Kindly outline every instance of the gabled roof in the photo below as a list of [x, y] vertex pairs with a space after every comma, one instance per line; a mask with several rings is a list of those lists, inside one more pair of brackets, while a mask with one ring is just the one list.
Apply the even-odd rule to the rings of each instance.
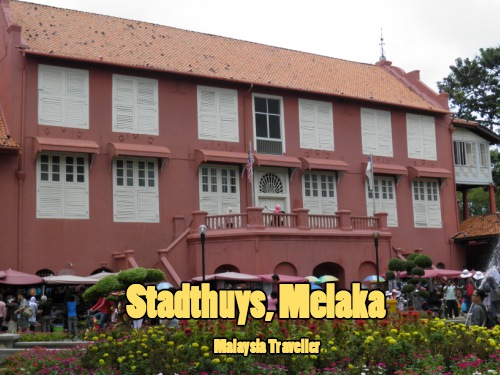
[[474, 216], [469, 218], [461, 223], [460, 230], [458, 234], [452, 237], [457, 241], [475, 240], [487, 238], [499, 235], [500, 233], [500, 219], [498, 214], [487, 214], [489, 215], [478, 216]]
[[490, 142], [490, 144], [500, 144], [500, 136], [491, 130], [484, 126], [476, 122], [462, 119], [458, 118], [453, 118], [452, 121], [453, 126], [459, 128], [463, 128], [467, 129]]
[[183, 74], [199, 76], [230, 81], [358, 99], [435, 112], [448, 113], [448, 109], [409, 88], [388, 66], [365, 64], [207, 34], [188, 31], [160, 25], [17, 1], [10, 1], [14, 21], [21, 26], [22, 38], [27, 45], [23, 48], [26, 53], [91, 61]]
[[0, 151], [10, 151], [8, 150], [16, 151], [20, 149], [20, 145], [14, 140], [11, 138], [3, 118], [2, 112], [0, 109]]

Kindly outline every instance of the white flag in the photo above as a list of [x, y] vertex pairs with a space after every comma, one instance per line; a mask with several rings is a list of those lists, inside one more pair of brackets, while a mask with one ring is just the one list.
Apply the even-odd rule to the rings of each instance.
[[374, 181], [374, 175], [372, 159], [372, 155], [370, 153], [369, 159], [367, 165], [366, 171], [366, 175], [368, 179], [369, 190], [372, 191], [373, 191]]

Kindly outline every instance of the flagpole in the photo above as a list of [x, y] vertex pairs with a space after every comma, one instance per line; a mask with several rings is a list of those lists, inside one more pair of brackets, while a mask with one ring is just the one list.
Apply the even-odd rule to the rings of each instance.
[[253, 143], [249, 142], [249, 164], [248, 168], [250, 168], [251, 169], [249, 181], [250, 185], [251, 195], [251, 207], [254, 207], [255, 205], [254, 191], [253, 184], [254, 177], [253, 168], [253, 161], [252, 148], [252, 144]]
[[374, 170], [373, 156], [374, 155], [370, 154], [371, 166], [371, 178], [373, 183], [372, 184], [372, 190], [373, 208], [373, 216], [375, 216], [376, 208], [375, 189]]

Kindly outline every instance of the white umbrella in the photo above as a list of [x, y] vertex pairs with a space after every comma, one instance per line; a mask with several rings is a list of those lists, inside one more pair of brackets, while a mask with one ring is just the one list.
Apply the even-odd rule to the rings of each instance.
[[98, 280], [90, 277], [86, 277], [71, 275], [61, 275], [59, 276], [49, 276], [43, 277], [44, 281], [48, 284], [55, 284], [74, 285], [91, 284], [95, 284]]

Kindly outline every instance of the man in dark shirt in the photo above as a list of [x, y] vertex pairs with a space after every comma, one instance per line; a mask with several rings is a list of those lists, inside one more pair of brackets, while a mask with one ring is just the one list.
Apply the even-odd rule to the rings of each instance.
[[52, 304], [48, 301], [47, 296], [43, 295], [41, 298], [41, 302], [39, 306], [39, 311], [41, 311], [41, 316], [40, 320], [41, 326], [41, 331], [45, 333], [47, 333], [51, 332], [51, 324], [52, 318], [51, 314], [52, 310]]

